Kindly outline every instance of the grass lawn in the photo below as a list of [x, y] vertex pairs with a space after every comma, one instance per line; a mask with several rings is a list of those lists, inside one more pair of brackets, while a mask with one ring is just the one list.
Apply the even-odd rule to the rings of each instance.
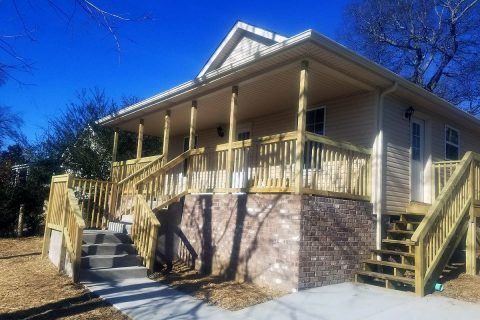
[[92, 295], [80, 285], [76, 285], [66, 276], [59, 274], [54, 266], [46, 259], [41, 259], [41, 249], [42, 239], [38, 237], [17, 239], [0, 239], [0, 319], [53, 319], [57, 318], [68, 319], [129, 319], [106, 302]]

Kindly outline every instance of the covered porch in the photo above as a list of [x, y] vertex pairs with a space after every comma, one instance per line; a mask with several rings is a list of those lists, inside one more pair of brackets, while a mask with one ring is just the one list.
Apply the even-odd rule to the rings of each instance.
[[[374, 120], [375, 101], [372, 87], [313, 59], [290, 63], [235, 82], [235, 84], [182, 99], [166, 106], [160, 105], [152, 111], [136, 113], [108, 124], [117, 128], [113, 153], [114, 161], [117, 153], [116, 146], [120, 130], [138, 132], [137, 159], [120, 162], [113, 161], [112, 180], [126, 187], [124, 192], [133, 192], [134, 185], [150, 183], [147, 193], [158, 193], [160, 187], [163, 195], [181, 190], [190, 193], [234, 193], [239, 192], [256, 193], [260, 192], [273, 193], [279, 192], [300, 194], [304, 193], [361, 200], [370, 200], [371, 178], [371, 149], [375, 135]], [[142, 144], [144, 134], [156, 136], [163, 140], [163, 148], [158, 155], [143, 157]], [[166, 164], [171, 164], [160, 175], [150, 174]]]

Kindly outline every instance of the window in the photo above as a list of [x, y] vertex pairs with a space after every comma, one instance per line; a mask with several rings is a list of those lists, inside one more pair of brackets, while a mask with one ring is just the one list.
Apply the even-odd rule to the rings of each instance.
[[[325, 107], [318, 107], [307, 110], [306, 119], [306, 131], [320, 135], [324, 135], [325, 131]], [[321, 166], [313, 156], [313, 151], [312, 147], [318, 150], [316, 151], [320, 153], [323, 147], [322, 144], [316, 142], [309, 146], [307, 142], [305, 145], [304, 160], [304, 167], [309, 170], [312, 166], [312, 163], [315, 168]]]
[[[183, 146], [183, 150], [184, 152], [188, 150], [189, 146], [189, 137], [184, 137]], [[198, 138], [197, 134], [195, 137], [194, 146], [194, 148], [197, 148]]]
[[250, 139], [250, 131], [242, 131], [237, 133], [237, 141], [242, 141]]
[[446, 125], [445, 130], [445, 159], [448, 160], [458, 160], [459, 158], [459, 134], [458, 130], [452, 128]]
[[316, 108], [308, 110], [307, 109], [306, 122], [306, 131], [321, 135], [324, 135], [325, 129], [324, 131], [325, 121], [325, 108], [323, 107], [318, 107], [320, 108]]
[[412, 131], [411, 140], [412, 138], [411, 145], [412, 150], [411, 154], [412, 160], [415, 160], [420, 161], [421, 159], [421, 153], [420, 155], [421, 149], [421, 131], [420, 133], [421, 128], [420, 124], [416, 123], [417, 122], [412, 122]]

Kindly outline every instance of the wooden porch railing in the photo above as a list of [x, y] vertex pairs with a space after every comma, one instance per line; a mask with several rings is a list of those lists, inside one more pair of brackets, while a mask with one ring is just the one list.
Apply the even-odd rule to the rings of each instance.
[[137, 183], [142, 180], [152, 175], [156, 172], [162, 167], [164, 160], [162, 154], [155, 159], [142, 167], [128, 176], [118, 182], [117, 185], [115, 195], [115, 215], [117, 216], [121, 214], [130, 214], [133, 208], [133, 204], [135, 197], [137, 193]]
[[62, 232], [62, 239], [59, 266], [58, 264], [59, 271], [64, 269], [64, 260], [66, 254], [69, 257], [72, 268], [72, 275], [74, 282], [78, 282], [81, 254], [81, 249], [83, 233], [85, 226], [81, 211], [78, 204], [78, 200], [75, 196], [74, 191], [70, 188], [72, 181], [71, 175], [52, 176], [52, 180], [49, 199], [49, 203], [45, 225], [45, 230], [42, 254], [44, 257], [47, 253], [52, 230], [56, 230]]
[[370, 181], [371, 171], [370, 160], [371, 150], [367, 148], [354, 145], [350, 143], [331, 139], [325, 136], [318, 135], [311, 133], [307, 133], [304, 159], [305, 163], [303, 173], [304, 192], [308, 193], [321, 195], [354, 198], [369, 200], [370, 194]]
[[480, 156], [471, 152], [467, 152], [449, 179], [417, 229], [411, 238], [412, 244], [415, 248], [415, 288], [418, 295], [423, 296], [425, 292], [433, 287], [432, 283], [442, 271], [469, 225], [467, 222], [469, 217], [475, 221], [475, 213], [472, 206], [479, 198], [480, 174]]
[[444, 188], [446, 186], [447, 182], [453, 174], [457, 166], [459, 165], [460, 161], [441, 161], [437, 162], [434, 162], [432, 166], [433, 168], [433, 173], [432, 177], [433, 181], [432, 185], [434, 189], [433, 192], [434, 199], [437, 198], [440, 193]]
[[134, 213], [134, 219], [132, 227], [132, 239], [137, 249], [137, 252], [143, 259], [144, 264], [152, 273], [154, 265], [156, 251], [156, 247], [158, 235], [158, 228], [160, 227], [160, 223], [150, 207], [147, 203], [142, 195], [138, 194], [135, 198]]
[[83, 219], [82, 214], [78, 205], [78, 201], [72, 189], [68, 189], [67, 202], [66, 209], [65, 207], [66, 222], [63, 234], [65, 239], [66, 250], [69, 255], [72, 266], [73, 281], [78, 283], [80, 269], [83, 235], [83, 231], [86, 226]]
[[[296, 131], [257, 139], [236, 142], [232, 145], [233, 153], [233, 166], [231, 182], [231, 186], [227, 186], [227, 156], [228, 144], [220, 145], [214, 148], [193, 150], [189, 162], [189, 192], [231, 192], [235, 191], [256, 192], [292, 192], [295, 184], [295, 147]], [[308, 132], [304, 157], [303, 180], [303, 192], [312, 194], [369, 200], [370, 192], [370, 149], [356, 146], [347, 142], [342, 142]]]
[[137, 192], [143, 196], [146, 202], [153, 210], [167, 206], [171, 202], [186, 194], [187, 190], [187, 180], [186, 176], [187, 164], [186, 162], [193, 151], [186, 151], [170, 161], [154, 173], [137, 182]]
[[[292, 192], [295, 179], [294, 173], [295, 159], [295, 131], [261, 138], [235, 142], [232, 146], [233, 158], [232, 172], [227, 173], [227, 161], [228, 144], [219, 145], [214, 148], [202, 148], [193, 151], [189, 161], [189, 192], [226, 192], [237, 191], [260, 192]], [[231, 186], [227, 186], [227, 174], [231, 176]]]
[[72, 177], [71, 182], [69, 186], [73, 191], [78, 202], [83, 219], [84, 218], [87, 228], [93, 228], [97, 229], [106, 227], [109, 220], [111, 219], [114, 207], [113, 197], [115, 192], [115, 183], [97, 180]]
[[154, 155], [156, 156], [144, 157], [137, 159], [129, 159], [131, 160], [113, 162], [112, 167], [112, 172], [111, 176], [113, 182], [118, 182], [124, 179], [139, 170], [153, 161], [160, 157], [159, 155]]

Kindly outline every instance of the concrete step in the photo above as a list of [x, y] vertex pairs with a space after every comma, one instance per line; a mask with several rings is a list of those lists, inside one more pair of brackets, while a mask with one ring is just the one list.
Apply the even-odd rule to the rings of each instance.
[[134, 244], [114, 243], [104, 243], [102, 244], [86, 244], [82, 245], [82, 256], [95, 255], [113, 255], [130, 254], [134, 254], [136, 253]]
[[147, 268], [140, 266], [132, 266], [131, 267], [105, 268], [82, 269], [80, 273], [80, 280], [85, 282], [108, 281], [120, 281], [132, 279], [145, 279], [147, 276]]
[[87, 269], [104, 268], [112, 268], [129, 267], [140, 266], [142, 261], [140, 257], [135, 254], [124, 254], [122, 255], [99, 255], [85, 256], [81, 258], [81, 268]]
[[127, 234], [110, 231], [100, 230], [85, 230], [83, 234], [83, 242], [86, 244], [92, 244], [113, 243], [132, 243], [131, 239]]

